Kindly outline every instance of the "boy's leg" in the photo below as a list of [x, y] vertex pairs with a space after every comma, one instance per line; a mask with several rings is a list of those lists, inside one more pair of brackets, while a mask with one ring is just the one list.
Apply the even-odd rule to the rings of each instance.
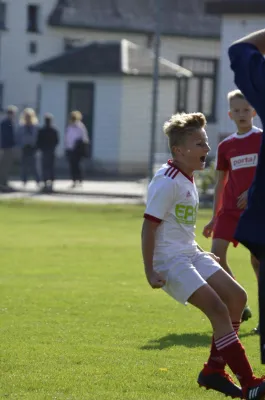
[[[196, 268], [196, 264], [192, 262], [197, 258], [197, 252], [193, 256], [181, 255], [172, 260], [168, 266], [167, 272], [165, 271], [163, 263], [163, 268], [155, 267], [155, 269], [166, 279], [166, 284], [162, 289], [178, 301], [184, 304], [202, 287], [206, 286], [208, 287], [207, 283], [200, 274]], [[199, 384], [220, 392], [232, 397], [241, 397], [242, 393], [241, 389], [233, 383], [228, 374], [225, 374], [224, 369], [211, 371], [211, 377], [200, 376]], [[208, 276], [222, 270], [219, 264], [213, 262], [212, 258], [208, 257], [211, 261], [211, 265], [207, 265], [205, 266]], [[209, 286], [209, 289], [215, 298], [217, 298], [222, 307], [226, 309], [226, 307], [211, 288]], [[222, 335], [234, 329], [228, 316], [230, 326], [228, 331], [226, 330], [222, 331]], [[223, 324], [221, 320], [220, 325], [220, 329], [223, 329]]]
[[250, 252], [251, 264], [252, 266], [256, 277], [258, 282], [259, 276], [259, 266], [260, 264], [256, 257], [252, 254]]
[[[257, 283], [259, 280], [259, 268], [260, 264], [256, 257], [252, 254], [250, 253], [251, 264], [253, 268], [253, 270], [257, 279]], [[259, 323], [256, 328], [253, 329], [253, 332], [257, 334], [261, 333], [260, 332], [260, 330]]]
[[212, 245], [211, 252], [215, 254], [216, 256], [220, 258], [220, 264], [225, 271], [230, 275], [233, 277], [233, 273], [228, 263], [227, 258], [227, 252], [230, 242], [226, 240], [219, 238], [214, 238], [212, 242]]
[[[214, 228], [212, 248], [211, 251], [220, 258], [220, 264], [225, 271], [230, 275], [234, 277], [233, 273], [228, 263], [227, 258], [227, 252], [229, 244], [233, 243], [234, 247], [237, 247], [238, 243], [234, 238], [234, 235], [240, 214], [236, 215], [232, 214], [222, 213], [218, 218]], [[250, 308], [246, 305], [241, 317], [242, 321], [246, 321], [253, 316], [252, 315]]]
[[[215, 291], [210, 285], [204, 285], [197, 290], [188, 300], [191, 304], [200, 309], [209, 319], [213, 327], [215, 343], [218, 350], [223, 359], [226, 361], [232, 371], [238, 378], [242, 387], [245, 398], [250, 399], [249, 393], [256, 392], [257, 396], [252, 398], [258, 399], [262, 399], [265, 394], [265, 383], [263, 379], [259, 379], [254, 377], [252, 369], [246, 356], [245, 351], [235, 332], [234, 332], [230, 317], [228, 308]], [[216, 277], [211, 279], [212, 284], [218, 281], [228, 282], [227, 278], [224, 279], [225, 272], [221, 270], [215, 273]], [[226, 291], [221, 292], [227, 297]], [[235, 396], [240, 396], [238, 392]], [[220, 288], [222, 285], [218, 284]]]

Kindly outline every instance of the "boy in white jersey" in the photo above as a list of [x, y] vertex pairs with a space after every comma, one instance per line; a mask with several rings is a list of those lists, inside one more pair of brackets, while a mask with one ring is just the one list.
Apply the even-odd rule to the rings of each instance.
[[[198, 204], [198, 196], [195, 184], [193, 180], [193, 172], [204, 168], [207, 154], [210, 149], [205, 129], [206, 121], [204, 115], [200, 113], [186, 114], [175, 114], [164, 126], [164, 131], [168, 138], [172, 159], [157, 172], [149, 186], [145, 213], [142, 231], [142, 250], [147, 280], [152, 288], [161, 288], [176, 300], [184, 304], [188, 302], [201, 310], [209, 319], [212, 325], [214, 334], [209, 358], [198, 378], [198, 383], [202, 386], [216, 390], [232, 397], [243, 398], [253, 387], [260, 396], [265, 396], [265, 381], [255, 377], [244, 350], [237, 336], [242, 312], [247, 299], [244, 289], [226, 272], [218, 264], [219, 259], [213, 254], [205, 252], [196, 244], [194, 231]], [[224, 371], [226, 363], [239, 379], [242, 389], [234, 383], [231, 377]]]

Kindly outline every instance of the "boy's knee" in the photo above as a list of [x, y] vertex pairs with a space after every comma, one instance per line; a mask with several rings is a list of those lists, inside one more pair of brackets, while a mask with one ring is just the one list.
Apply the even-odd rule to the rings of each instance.
[[247, 295], [246, 291], [242, 288], [240, 288], [239, 300], [242, 305], [243, 309], [246, 306], [248, 298]]
[[230, 300], [229, 309], [232, 310], [240, 312], [244, 309], [247, 303], [247, 299], [248, 300], [246, 291], [241, 287], [240, 286], [236, 286], [238, 287], [232, 292], [232, 296]]

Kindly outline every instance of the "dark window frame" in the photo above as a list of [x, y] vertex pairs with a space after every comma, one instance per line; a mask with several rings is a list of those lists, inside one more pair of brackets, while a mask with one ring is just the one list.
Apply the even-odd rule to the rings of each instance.
[[3, 1], [0, 1], [0, 13], [1, 17], [0, 22], [0, 30], [6, 30], [7, 28], [7, 3]]
[[36, 92], [36, 111], [38, 115], [40, 112], [41, 107], [42, 93], [42, 86], [40, 82], [38, 85], [37, 83]]
[[0, 111], [3, 111], [4, 109], [4, 86], [3, 82], [0, 82]]
[[[217, 95], [218, 73], [219, 63], [217, 58], [190, 56], [183, 55], [179, 57], [179, 65], [185, 67], [185, 61], [188, 60], [211, 62], [213, 65], [213, 73], [205, 72], [196, 72], [198, 71], [193, 72], [193, 77], [199, 80], [199, 95], [197, 99], [197, 105], [198, 111], [203, 112], [203, 90], [204, 83], [206, 79], [211, 79], [213, 83], [213, 89], [211, 105], [211, 112], [209, 115], [205, 114], [208, 123], [215, 123], [217, 120], [216, 110], [217, 104]], [[189, 78], [179, 78], [177, 84], [177, 111], [180, 112], [184, 111], [187, 112], [187, 108], [188, 106], [187, 101], [189, 86]], [[183, 85], [183, 87], [180, 86]]]
[[29, 42], [29, 45], [28, 50], [29, 54], [34, 55], [36, 55], [38, 51], [38, 45], [36, 41], [33, 40]]
[[[28, 4], [27, 7], [27, 32], [32, 33], [39, 33], [40, 31], [39, 26], [40, 6], [41, 5], [35, 4]], [[32, 14], [33, 12], [33, 16]]]

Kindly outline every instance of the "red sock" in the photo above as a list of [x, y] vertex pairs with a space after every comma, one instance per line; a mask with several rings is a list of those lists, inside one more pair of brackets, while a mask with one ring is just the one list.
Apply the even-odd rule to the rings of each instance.
[[242, 387], [247, 386], [252, 382], [253, 378], [253, 372], [245, 353], [245, 351], [235, 332], [232, 332], [219, 339], [215, 340], [216, 347], [219, 352], [228, 365], [232, 371], [237, 377]]
[[[226, 363], [221, 355], [217, 349], [215, 343], [214, 337], [212, 337], [212, 342], [209, 359], [208, 358], [207, 365], [207, 366], [213, 369], [219, 369], [224, 370], [225, 368]], [[240, 326], [240, 322], [233, 322], [232, 324], [235, 332], [236, 332], [237, 335]]]

